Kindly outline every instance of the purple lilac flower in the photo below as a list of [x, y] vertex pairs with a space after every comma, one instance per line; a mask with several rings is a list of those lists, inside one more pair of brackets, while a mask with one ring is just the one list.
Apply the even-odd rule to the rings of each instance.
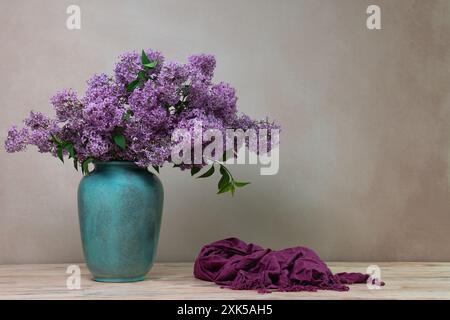
[[216, 66], [216, 61], [214, 55], [204, 54], [200, 54], [196, 55], [193, 55], [188, 58], [188, 67], [190, 71], [191, 78], [209, 83], [212, 79], [214, 74], [214, 70]]
[[24, 120], [25, 126], [32, 130], [35, 130], [44, 128], [48, 128], [51, 122], [50, 118], [39, 112], [31, 111], [29, 115], [29, 117]]
[[[120, 61], [116, 64], [115, 69], [115, 76], [117, 83], [123, 87], [127, 85], [136, 79], [139, 72], [145, 70], [141, 62], [141, 55], [134, 51], [125, 53], [119, 57]], [[160, 51], [155, 51], [148, 49], [144, 51], [148, 57], [152, 61], [157, 61], [158, 63], [154, 69], [147, 71], [150, 74], [157, 74], [161, 70], [164, 60], [163, 56]]]
[[186, 67], [178, 63], [170, 62], [164, 65], [161, 70], [158, 76], [156, 84], [159, 97], [159, 103], [170, 106], [174, 105], [180, 100], [182, 92], [181, 91], [182, 85], [186, 83], [188, 79], [188, 71]]
[[56, 121], [51, 119], [39, 112], [31, 111], [29, 117], [24, 120], [25, 127], [24, 128], [28, 134], [27, 144], [34, 145], [37, 147], [39, 152], [44, 153], [51, 152], [53, 147], [51, 140], [53, 132], [57, 130]]
[[125, 111], [124, 107], [117, 107], [104, 102], [97, 103], [89, 103], [83, 110], [82, 116], [85, 122], [85, 126], [90, 128], [90, 130], [94, 130], [98, 132], [109, 133], [122, 124]]
[[97, 158], [101, 158], [105, 161], [104, 154], [105, 156], [112, 147], [112, 142], [109, 136], [103, 135], [97, 132], [85, 131], [82, 138], [85, 143], [87, 153], [91, 156]]
[[233, 128], [239, 128], [243, 130], [247, 130], [255, 127], [255, 120], [251, 119], [248, 115], [244, 114], [242, 114], [240, 115], [235, 117], [235, 118], [231, 126]]
[[[113, 77], [106, 74], [97, 74], [88, 80], [85, 95], [79, 97], [75, 91], [68, 89], [56, 93], [50, 100], [57, 115], [52, 119], [38, 112], [31, 112], [22, 129], [14, 126], [9, 130], [4, 148], [9, 152], [24, 151], [27, 145], [35, 145], [40, 152], [47, 152], [57, 157], [58, 143], [69, 143], [73, 145], [77, 158], [80, 163], [89, 158], [106, 161], [113, 160], [132, 161], [143, 167], [152, 166], [160, 166], [171, 161], [172, 136], [176, 129], [185, 129], [192, 134], [193, 143], [198, 141], [193, 133], [195, 125], [201, 122], [202, 130], [215, 129], [225, 134], [227, 128], [246, 130], [264, 128], [269, 129], [268, 142], [276, 139], [270, 135], [270, 130], [280, 127], [268, 121], [258, 121], [237, 113], [237, 99], [235, 89], [227, 83], [212, 83], [216, 61], [213, 55], [202, 54], [190, 56], [187, 63], [164, 62], [164, 58], [160, 52], [149, 49], [145, 51], [150, 61], [157, 61], [156, 67], [150, 68], [142, 65], [141, 54], [134, 52], [123, 53], [116, 64]], [[118, 133], [124, 136], [126, 143], [125, 150], [114, 143], [113, 136]], [[145, 79], [130, 91], [128, 85], [141, 77], [145, 71]], [[183, 169], [193, 165], [182, 165]], [[206, 145], [203, 140], [201, 148]]]
[[5, 142], [5, 147], [6, 151], [11, 153], [13, 152], [17, 152], [25, 150], [28, 142], [28, 137], [29, 133], [27, 128], [25, 128], [18, 130], [17, 126], [13, 126], [9, 129], [7, 138]]
[[216, 85], [211, 86], [210, 98], [208, 107], [213, 111], [215, 115], [223, 119], [226, 124], [231, 124], [236, 118], [237, 107], [236, 106], [237, 98], [235, 94], [235, 89], [228, 84], [223, 82]]
[[115, 82], [113, 78], [105, 74], [97, 74], [87, 81], [87, 89], [84, 97], [82, 100], [83, 104], [86, 105], [90, 103], [104, 103], [112, 105], [118, 106], [122, 103], [126, 93], [124, 88]]
[[78, 99], [76, 92], [70, 89], [65, 89], [55, 94], [51, 99], [51, 103], [56, 113], [56, 117], [59, 122], [64, 122], [79, 115], [79, 113], [81, 110], [81, 103]]
[[180, 87], [183, 83], [187, 81], [189, 73], [187, 67], [179, 63], [175, 62], [168, 62], [162, 67], [158, 77], [158, 83], [162, 86], [168, 85], [172, 86]]
[[165, 122], [169, 120], [168, 118], [169, 116], [168, 111], [161, 105], [159, 100], [160, 98], [158, 90], [153, 82], [148, 81], [142, 88], [137, 88], [130, 96], [128, 100], [129, 105], [130, 109], [133, 113], [133, 120], [138, 120], [144, 124], [149, 128], [159, 127]]

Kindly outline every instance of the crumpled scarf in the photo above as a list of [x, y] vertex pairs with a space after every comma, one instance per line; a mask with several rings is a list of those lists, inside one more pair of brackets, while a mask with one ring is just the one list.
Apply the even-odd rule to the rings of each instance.
[[213, 282], [224, 287], [237, 290], [254, 289], [261, 293], [266, 293], [274, 291], [308, 291], [327, 290], [346, 291], [350, 289], [346, 284], [365, 283], [369, 277], [369, 274], [355, 273], [341, 273], [333, 274], [327, 266], [313, 250], [305, 247], [296, 247], [275, 251], [263, 248], [254, 244], [248, 244], [236, 238], [220, 240], [204, 246], [201, 250], [194, 264], [194, 276], [199, 279]]

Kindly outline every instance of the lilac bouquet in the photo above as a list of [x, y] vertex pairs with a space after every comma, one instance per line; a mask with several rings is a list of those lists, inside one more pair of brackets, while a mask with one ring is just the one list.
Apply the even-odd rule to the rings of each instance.
[[[175, 62], [164, 62], [164, 57], [159, 51], [143, 50], [141, 54], [133, 51], [120, 56], [115, 68], [113, 77], [103, 74], [94, 75], [87, 83], [87, 89], [84, 96], [80, 98], [73, 89], [62, 90], [50, 99], [56, 114], [56, 118], [50, 118], [39, 112], [32, 111], [21, 129], [14, 125], [9, 131], [4, 148], [9, 152], [24, 151], [27, 145], [35, 145], [41, 153], [49, 153], [63, 161], [65, 156], [72, 160], [76, 170], [80, 164], [83, 174], [89, 174], [88, 165], [94, 161], [131, 161], [142, 167], [153, 167], [157, 172], [165, 162], [173, 163], [171, 153], [174, 143], [173, 134], [178, 129], [192, 130], [195, 123], [200, 122], [203, 129], [214, 129], [223, 132], [228, 129], [279, 129], [278, 125], [269, 122], [252, 120], [248, 116], [237, 113], [235, 89], [226, 83], [212, 84], [213, 73], [216, 63], [214, 56], [203, 54], [190, 56], [186, 65]], [[223, 162], [216, 162], [200, 177], [208, 177], [214, 173], [214, 164], [219, 164], [222, 177], [219, 183], [219, 193], [228, 192], [234, 193], [235, 189], [246, 184], [235, 180]], [[181, 169], [190, 169], [193, 176], [205, 166], [211, 164], [203, 159], [199, 162], [174, 163]], [[239, 146], [233, 143], [233, 156]]]

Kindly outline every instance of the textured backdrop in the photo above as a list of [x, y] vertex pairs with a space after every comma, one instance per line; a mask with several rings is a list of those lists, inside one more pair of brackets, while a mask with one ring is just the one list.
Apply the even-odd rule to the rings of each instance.
[[[397, 0], [283, 1], [198, 0], [186, 1], [20, 1], [0, 2], [0, 133], [3, 141], [10, 125], [21, 121], [31, 109], [51, 114], [49, 97], [60, 88], [71, 87], [83, 92], [86, 79], [94, 73], [111, 72], [117, 56], [124, 51], [149, 47], [163, 51], [167, 59], [184, 61], [190, 53], [214, 53], [218, 61], [215, 81], [229, 81], [237, 88], [240, 109], [254, 117], [269, 115], [282, 124], [280, 172], [275, 176], [259, 176], [257, 166], [232, 167], [239, 179], [253, 181], [233, 198], [215, 195], [216, 180], [199, 181], [176, 169], [164, 168], [161, 174], [166, 196], [159, 252], [159, 261], [192, 260], [203, 244], [226, 237], [235, 236], [273, 248], [301, 245], [311, 246], [326, 260], [450, 260], [450, 202], [448, 181], [450, 136], [450, 1]], [[8, 154], [1, 148], [0, 156], [0, 263], [73, 262], [82, 260], [76, 204], [76, 191], [81, 175], [52, 157], [30, 150], [26, 153]], [[382, 30], [370, 31], [365, 25], [367, 4], [379, 4], [382, 11]], [[67, 30], [66, 9], [70, 3], [81, 6], [81, 30]]]

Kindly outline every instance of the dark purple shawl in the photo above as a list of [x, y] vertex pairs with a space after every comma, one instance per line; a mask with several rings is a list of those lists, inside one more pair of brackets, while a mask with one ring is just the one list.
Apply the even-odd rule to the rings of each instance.
[[260, 292], [281, 291], [316, 291], [320, 289], [343, 291], [350, 290], [346, 284], [365, 283], [370, 275], [359, 273], [341, 273], [333, 274], [327, 266], [314, 251], [305, 247], [297, 247], [274, 251], [252, 244], [248, 244], [236, 238], [228, 238], [204, 246], [195, 262], [194, 269], [194, 276], [199, 279], [213, 282], [224, 287], [241, 290], [248, 289], [256, 289]]

